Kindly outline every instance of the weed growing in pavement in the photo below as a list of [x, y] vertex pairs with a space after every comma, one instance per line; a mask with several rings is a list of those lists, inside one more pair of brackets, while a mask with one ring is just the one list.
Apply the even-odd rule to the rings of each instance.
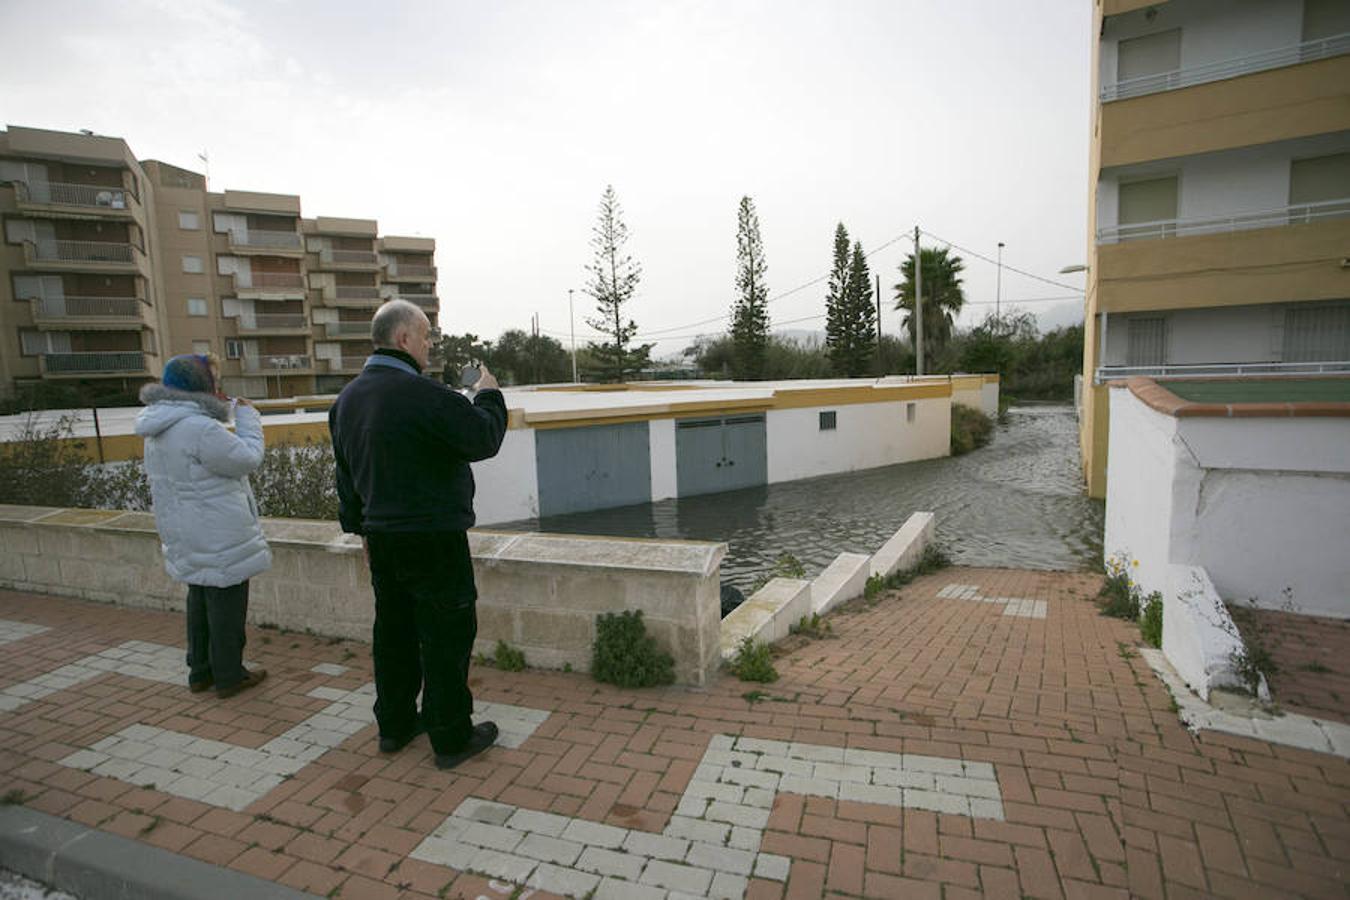
[[743, 681], [770, 683], [777, 680], [778, 674], [772, 663], [771, 647], [767, 644], [755, 641], [751, 636], [745, 636], [739, 645], [735, 656], [729, 666], [730, 671]]
[[769, 698], [769, 696], [766, 692], [758, 690], [753, 690], [742, 694], [742, 698], [752, 705]]
[[1154, 648], [1160, 648], [1162, 644], [1163, 628], [1163, 602], [1160, 592], [1153, 592], [1143, 601], [1140, 625], [1143, 639]]
[[806, 574], [805, 566], [797, 557], [790, 553], [784, 553], [777, 558], [769, 571], [760, 575], [752, 584], [748, 594], [752, 595], [763, 587], [772, 579], [778, 577], [798, 579], [804, 578]]
[[1333, 670], [1319, 662], [1315, 660], [1300, 667], [1303, 671], [1315, 673], [1328, 673]]
[[929, 544], [924, 550], [917, 564], [913, 567], [895, 572], [888, 576], [883, 576], [878, 573], [869, 577], [865, 587], [864, 597], [870, 600], [883, 591], [903, 587], [917, 578], [951, 566], [951, 559], [943, 547], [937, 544]]
[[523, 671], [526, 667], [525, 654], [520, 650], [511, 646], [503, 640], [499, 640], [494, 651], [494, 663], [497, 669], [513, 672]]
[[23, 806], [28, 798], [22, 789], [15, 788], [8, 791], [0, 797], [0, 806]]
[[603, 614], [598, 617], [596, 628], [597, 637], [593, 649], [592, 675], [595, 680], [628, 688], [653, 686], [671, 684], [674, 680], [674, 661], [672, 656], [660, 648], [653, 637], [647, 633], [642, 612], [638, 610], [612, 614]]
[[1127, 642], [1117, 641], [1117, 649], [1119, 657], [1126, 660], [1134, 658], [1136, 654], [1133, 651]]
[[832, 632], [832, 627], [828, 621], [823, 620], [818, 613], [814, 613], [809, 616], [803, 615], [799, 621], [790, 625], [789, 634], [800, 634], [815, 639], [819, 639], [829, 636]]
[[1237, 638], [1242, 642], [1242, 648], [1232, 653], [1229, 658], [1235, 673], [1246, 690], [1254, 696], [1258, 694], [1263, 677], [1268, 683], [1279, 670], [1269, 649], [1265, 644], [1264, 635], [1254, 619], [1255, 599], [1248, 600], [1248, 607], [1230, 606], [1230, 613], [1237, 630]]
[[155, 815], [148, 824], [143, 827], [139, 832], [139, 836], [144, 836], [155, 830], [163, 821], [161, 816]]
[[1130, 568], [1139, 566], [1137, 559], [1127, 564], [1124, 556], [1116, 556], [1106, 563], [1106, 576], [1098, 598], [1102, 601], [1101, 611], [1104, 615], [1134, 621], [1138, 620], [1140, 612], [1140, 594], [1130, 575]]

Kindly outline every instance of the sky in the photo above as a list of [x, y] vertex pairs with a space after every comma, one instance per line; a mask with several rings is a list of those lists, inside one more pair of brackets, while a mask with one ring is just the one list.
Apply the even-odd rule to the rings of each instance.
[[[347, 0], [120, 0], [116, 4], [46, 0], [42, 3], [0, 3], [0, 32], [11, 36], [0, 59], [0, 123], [122, 136], [137, 156], [201, 171], [207, 154], [211, 188], [300, 194], [303, 214], [376, 218], [382, 233], [436, 238], [442, 330], [493, 339], [506, 328], [527, 328], [537, 312], [542, 330], [569, 344], [568, 290], [574, 289], [577, 342], [598, 336], [583, 323], [595, 305], [583, 292], [599, 200], [607, 184], [615, 187], [644, 277], [626, 312], [660, 356], [676, 354], [700, 333], [717, 333], [734, 300], [737, 205], [745, 194], [756, 203], [767, 259], [771, 318], [776, 329], [821, 330], [834, 229], [841, 221], [882, 278], [885, 331], [899, 333], [892, 291], [915, 224], [966, 261], [964, 327], [980, 322], [995, 301], [1037, 314], [1043, 329], [1081, 321], [1083, 276], [1058, 270], [1085, 261], [1091, 28], [1090, 0], [659, 0], [521, 0], [358, 3]], [[995, 263], [1004, 241], [1001, 291]]]

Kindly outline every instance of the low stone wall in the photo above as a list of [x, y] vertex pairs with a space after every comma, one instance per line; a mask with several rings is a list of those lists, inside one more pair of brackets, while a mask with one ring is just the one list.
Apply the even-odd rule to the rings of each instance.
[[811, 613], [811, 581], [779, 577], [772, 579], [742, 603], [722, 620], [720, 628], [721, 655], [724, 660], [732, 660], [743, 640], [748, 637], [761, 642], [772, 643], [787, 636], [792, 626]]
[[[469, 533], [479, 594], [477, 651], [490, 653], [499, 638], [524, 651], [530, 665], [589, 671], [598, 615], [641, 609], [649, 632], [673, 655], [679, 683], [704, 686], [714, 675], [720, 660], [719, 576], [726, 545], [687, 541], [654, 541], [481, 531]], [[144, 608], [182, 610], [186, 589], [166, 576], [153, 519], [148, 513], [0, 506], [0, 586]], [[359, 538], [342, 534], [336, 523], [265, 518], [262, 523], [275, 557], [271, 570], [251, 580], [250, 622], [368, 642], [373, 620], [373, 596]]]
[[911, 515], [902, 526], [872, 557], [871, 575], [886, 577], [901, 569], [911, 568], [919, 562], [926, 547], [935, 540], [935, 515], [931, 512], [916, 512]]

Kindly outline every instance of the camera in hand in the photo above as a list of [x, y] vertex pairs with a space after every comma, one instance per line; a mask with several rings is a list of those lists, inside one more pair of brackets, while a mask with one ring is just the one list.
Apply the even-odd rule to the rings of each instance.
[[481, 378], [481, 368], [479, 364], [475, 363], [471, 363], [463, 366], [460, 372], [460, 386], [464, 388], [472, 388]]

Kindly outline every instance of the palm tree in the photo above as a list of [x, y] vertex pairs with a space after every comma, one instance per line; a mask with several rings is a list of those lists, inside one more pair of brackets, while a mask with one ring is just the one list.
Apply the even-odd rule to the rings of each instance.
[[[921, 252], [922, 268], [924, 346], [936, 349], [946, 345], [953, 333], [955, 320], [965, 302], [960, 275], [964, 268], [963, 260], [959, 256], [949, 255], [949, 248], [923, 248]], [[915, 334], [914, 313], [914, 258], [912, 252], [901, 264], [902, 281], [894, 286], [897, 302], [894, 309], [905, 312], [902, 324], [907, 331], [913, 347]]]

